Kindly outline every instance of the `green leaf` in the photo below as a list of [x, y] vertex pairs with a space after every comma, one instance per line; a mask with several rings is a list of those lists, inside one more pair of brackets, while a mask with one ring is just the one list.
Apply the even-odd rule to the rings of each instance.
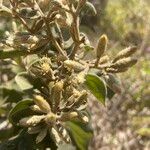
[[14, 80], [11, 80], [7, 82], [6, 83], [1, 85], [0, 88], [0, 98], [4, 100], [6, 100], [6, 102], [16, 102], [21, 100], [23, 96], [23, 93], [18, 86]]
[[[23, 117], [23, 113], [22, 112], [25, 110], [29, 109], [29, 105], [30, 107], [33, 103], [33, 101], [31, 100], [23, 100], [19, 102], [18, 102], [14, 108], [13, 107], [9, 114], [9, 121], [14, 124], [16, 124], [17, 123], [19, 119], [15, 119], [18, 118], [18, 115], [20, 119], [21, 118]], [[20, 114], [22, 113], [22, 115]]]
[[114, 90], [111, 90], [107, 85], [107, 97], [110, 101], [112, 99], [115, 94], [116, 93], [112, 91]]
[[31, 150], [35, 149], [35, 143], [33, 139], [32, 135], [29, 135], [26, 130], [22, 130], [19, 134], [19, 135], [16, 136], [11, 139], [6, 141], [7, 142], [0, 143], [0, 150]]
[[88, 149], [88, 145], [92, 136], [93, 135], [91, 129], [90, 131], [88, 127], [90, 126], [76, 122], [67, 122], [67, 125], [68, 127], [72, 138], [75, 143], [76, 147], [77, 145], [78, 150], [86, 150]]
[[18, 74], [17, 75], [15, 78], [15, 80], [18, 85], [21, 89], [22, 90], [26, 90], [34, 88], [32, 87], [34, 86], [30, 83], [30, 79], [27, 73], [26, 72], [22, 72]]
[[[0, 130], [0, 141], [6, 140], [12, 137], [13, 135], [14, 137], [14, 128], [12, 127], [5, 127], [1, 129]], [[6, 121], [5, 120], [5, 122], [6, 122]]]
[[104, 81], [96, 75], [92, 74], [87, 74], [85, 83], [88, 88], [91, 92], [101, 103], [105, 105], [105, 100], [107, 93], [107, 91]]

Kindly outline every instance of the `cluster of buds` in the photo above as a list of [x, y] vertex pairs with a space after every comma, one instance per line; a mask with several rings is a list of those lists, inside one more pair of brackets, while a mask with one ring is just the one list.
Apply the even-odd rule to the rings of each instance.
[[[38, 134], [36, 140], [37, 143], [41, 142], [46, 136], [48, 131], [58, 145], [62, 142], [72, 142], [65, 127], [65, 122], [75, 120], [85, 123], [89, 122], [88, 116], [86, 112], [88, 93], [88, 91], [84, 90], [84, 83], [87, 73], [92, 69], [97, 69], [97, 76], [105, 77], [106, 81], [110, 83], [111, 87], [113, 84], [111, 73], [116, 73], [125, 71], [130, 67], [136, 63], [136, 60], [130, 56], [136, 51], [136, 47], [130, 47], [118, 53], [114, 59], [110, 61], [108, 56], [104, 54], [107, 48], [107, 44], [108, 40], [106, 35], [102, 35], [98, 41], [97, 49], [95, 49], [96, 55], [96, 59], [92, 60], [83, 59], [85, 55], [81, 58], [80, 55], [86, 49], [93, 49], [86, 35], [80, 32], [79, 27], [80, 20], [79, 16], [81, 11], [84, 6], [89, 8], [91, 12], [96, 13], [92, 4], [85, 0], [10, 0], [10, 8], [2, 7], [2, 11], [5, 11], [15, 19], [19, 21], [21, 25], [18, 25], [13, 22], [13, 27], [14, 33], [3, 42], [4, 45], [11, 48], [11, 55], [14, 49], [19, 49], [18, 54], [25, 57], [29, 55], [36, 54], [38, 59], [28, 66], [25, 64], [28, 74], [34, 78], [37, 78], [44, 83], [38, 92], [33, 95], [34, 104], [29, 108], [38, 114], [20, 119], [18, 125], [28, 128], [28, 132], [32, 134]], [[13, 55], [9, 57], [16, 56]], [[3, 53], [5, 53], [4, 49]]]
[[136, 64], [137, 60], [135, 57], [130, 57], [136, 52], [137, 48], [135, 46], [133, 47], [129, 47], [119, 52], [111, 62], [108, 55], [104, 55], [105, 50], [106, 52], [107, 44], [108, 40], [106, 35], [102, 35], [99, 40], [98, 43], [98, 45], [96, 51], [97, 58], [95, 64], [95, 66], [103, 70], [107, 73], [117, 73], [126, 71], [126, 70], [135, 64]]
[[38, 134], [36, 139], [36, 143], [37, 143], [41, 142], [46, 136], [48, 132], [58, 146], [59, 145], [64, 142], [69, 143], [71, 142], [70, 136], [65, 128], [65, 122], [69, 121], [78, 120], [79, 120], [85, 123], [88, 123], [88, 119], [87, 115], [84, 111], [87, 105], [87, 92], [83, 90], [82, 92], [76, 91], [74, 89], [73, 93], [67, 100], [63, 99], [63, 94], [67, 94], [63, 92], [63, 83], [64, 82], [60, 81], [53, 85], [51, 93], [47, 99], [46, 99], [40, 95], [34, 95], [34, 100], [35, 104], [31, 106], [30, 105], [30, 109], [37, 113], [37, 115], [30, 116], [23, 118], [19, 121], [19, 125], [28, 128], [28, 133], [31, 134]]

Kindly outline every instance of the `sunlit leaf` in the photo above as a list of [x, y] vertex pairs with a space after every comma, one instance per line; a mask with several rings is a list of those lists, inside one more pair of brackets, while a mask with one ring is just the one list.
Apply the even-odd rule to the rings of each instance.
[[21, 89], [22, 90], [26, 90], [34, 88], [32, 87], [34, 86], [30, 83], [29, 78], [29, 77], [26, 72], [22, 72], [18, 74], [17, 75], [15, 78], [15, 80], [18, 85]]
[[16, 102], [21, 100], [23, 95], [23, 93], [18, 86], [14, 80], [11, 80], [1, 85], [0, 86], [0, 97], [2, 101], [12, 102]]
[[72, 137], [74, 141], [76, 146], [77, 146], [78, 150], [87, 150], [88, 146], [89, 143], [91, 138], [92, 138], [92, 132], [93, 131], [89, 130], [88, 126], [84, 125], [80, 123], [74, 122], [68, 122], [67, 125], [68, 125], [71, 136]]
[[107, 91], [104, 81], [96, 75], [92, 74], [87, 74], [86, 78], [86, 82], [85, 83], [88, 88], [91, 92], [101, 103], [105, 105], [105, 98], [106, 100]]

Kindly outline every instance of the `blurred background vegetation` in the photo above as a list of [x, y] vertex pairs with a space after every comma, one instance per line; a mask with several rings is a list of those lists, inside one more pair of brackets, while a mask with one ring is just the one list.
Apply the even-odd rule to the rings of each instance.
[[[120, 87], [122, 91], [121, 95], [115, 95], [112, 100], [107, 102], [107, 107], [100, 106], [92, 97], [93, 101], [89, 101], [89, 107], [92, 108], [92, 122], [94, 130], [94, 137], [92, 141], [89, 149], [94, 150], [112, 150], [110, 149], [119, 150], [149, 150], [150, 148], [150, 102], [150, 85], [149, 87], [150, 79], [150, 11], [150, 0], [129, 0], [131, 1], [123, 0], [90, 0], [95, 6], [98, 12], [96, 16], [88, 15], [82, 17], [81, 24], [81, 30], [86, 32], [92, 42], [93, 46], [95, 46], [96, 42], [100, 35], [104, 33], [108, 35], [110, 41], [108, 47], [108, 51], [111, 56], [116, 53], [120, 50], [131, 45], [136, 45], [138, 48], [138, 63], [131, 69], [127, 72], [118, 75], [121, 79], [122, 83], [121, 83]], [[0, 83], [7, 81], [13, 77], [19, 68], [16, 68], [14, 64], [9, 62], [11, 60], [0, 60]], [[6, 21], [0, 15], [0, 40], [7, 34], [6, 30], [10, 31], [10, 27], [8, 23], [9, 17]], [[8, 86], [9, 82], [3, 88], [3, 92], [9, 92], [10, 97], [6, 97], [12, 99], [14, 90], [11, 86]], [[0, 108], [0, 116], [3, 116], [5, 109], [10, 109], [12, 106], [3, 106], [2, 103], [0, 100], [0, 106], [4, 107]], [[17, 88], [15, 90], [18, 94], [18, 101], [22, 98], [20, 92]], [[3, 97], [4, 93], [0, 92], [0, 97], [7, 98]]]
[[138, 54], [135, 56], [138, 57], [138, 61], [137, 65], [132, 68], [128, 71], [122, 74], [118, 74], [122, 82], [120, 87], [122, 91], [121, 95], [115, 95], [112, 100], [107, 103], [107, 108], [102, 108], [104, 107], [98, 105], [96, 101], [89, 102], [92, 109], [92, 116], [94, 129], [94, 138], [91, 145], [91, 149], [104, 149], [134, 150], [132, 149], [141, 150], [150, 150], [150, 109], [150, 85], [150, 42], [150, 0], [129, 0], [131, 1], [123, 0], [90, 0], [94, 4], [98, 12], [97, 16], [86, 16], [82, 18], [82, 25], [81, 29], [86, 32], [93, 43], [94, 47], [96, 44], [96, 40], [100, 35], [104, 33], [108, 35], [110, 42], [108, 49], [110, 56], [116, 53], [120, 50], [131, 45], [136, 45], [138, 48]]

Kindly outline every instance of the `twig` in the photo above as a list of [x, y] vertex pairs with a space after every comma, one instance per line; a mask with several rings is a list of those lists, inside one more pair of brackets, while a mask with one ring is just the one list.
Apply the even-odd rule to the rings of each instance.
[[53, 44], [61, 55], [64, 56], [65, 59], [68, 59], [67, 55], [65, 53], [56, 40], [53, 36], [51, 30], [50, 29], [49, 22], [43, 13], [38, 4], [36, 1], [37, 0], [34, 1], [36, 5], [38, 10], [39, 10], [40, 13], [42, 18], [43, 18], [43, 20], [45, 23], [46, 27], [46, 31], [49, 39]]
[[80, 17], [76, 16], [76, 14], [73, 15], [73, 20], [72, 27], [73, 33], [74, 35], [71, 34], [72, 38], [74, 41], [75, 45], [69, 56], [70, 59], [74, 59], [75, 55], [79, 48], [80, 44], [80, 39], [79, 24], [79, 18]]

